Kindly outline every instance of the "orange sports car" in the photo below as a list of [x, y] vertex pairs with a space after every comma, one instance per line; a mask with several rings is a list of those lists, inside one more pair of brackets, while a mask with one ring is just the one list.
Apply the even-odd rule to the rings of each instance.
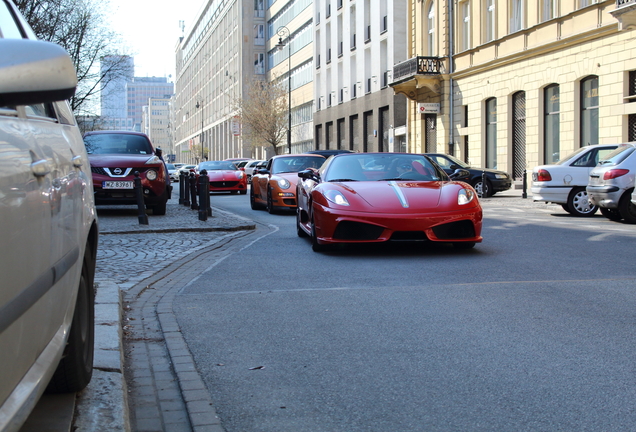
[[251, 179], [250, 198], [251, 209], [257, 209], [266, 208], [270, 214], [278, 210], [295, 210], [297, 205], [296, 194], [296, 185], [298, 181], [298, 172], [310, 168], [320, 168], [325, 160], [324, 156], [304, 154], [295, 154], [293, 155], [283, 155], [275, 156], [268, 161], [266, 167], [254, 173]]

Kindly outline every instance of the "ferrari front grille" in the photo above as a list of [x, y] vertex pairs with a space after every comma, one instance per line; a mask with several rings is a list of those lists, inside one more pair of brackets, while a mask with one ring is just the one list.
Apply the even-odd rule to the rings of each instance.
[[210, 182], [210, 187], [217, 188], [232, 188], [237, 186], [238, 185], [238, 181], [216, 181], [214, 182]]
[[474, 224], [468, 220], [462, 220], [436, 226], [432, 228], [437, 238], [441, 240], [450, 239], [458, 239], [471, 238], [475, 237], [475, 233]]
[[349, 221], [342, 221], [337, 226], [333, 235], [334, 239], [345, 240], [376, 240], [381, 235], [385, 228], [379, 226], [365, 223]]
[[426, 236], [425, 232], [421, 231], [395, 231], [392, 235], [390, 239], [392, 241], [427, 241], [428, 237]]

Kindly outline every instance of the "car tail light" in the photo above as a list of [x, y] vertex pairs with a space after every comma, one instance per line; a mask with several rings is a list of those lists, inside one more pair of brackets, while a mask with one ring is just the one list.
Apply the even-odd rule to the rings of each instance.
[[605, 172], [603, 178], [603, 180], [608, 180], [620, 177], [629, 173], [629, 170], [625, 169], [612, 169], [610, 170]]
[[541, 182], [546, 181], [551, 181], [552, 179], [550, 174], [547, 170], [543, 169], [539, 169], [537, 173], [537, 181]]

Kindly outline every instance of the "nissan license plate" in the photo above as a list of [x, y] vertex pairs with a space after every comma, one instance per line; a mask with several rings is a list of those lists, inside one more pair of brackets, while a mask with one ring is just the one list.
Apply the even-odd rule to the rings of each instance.
[[131, 181], [104, 181], [102, 187], [105, 189], [133, 189], [133, 182]]

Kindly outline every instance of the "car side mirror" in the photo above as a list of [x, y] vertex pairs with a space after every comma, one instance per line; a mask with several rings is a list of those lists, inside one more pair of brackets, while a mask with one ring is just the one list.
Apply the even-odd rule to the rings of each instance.
[[313, 169], [306, 169], [298, 172], [298, 177], [304, 179], [312, 179], [314, 180], [318, 178], [318, 176], [317, 172]]
[[262, 168], [258, 170], [258, 174], [266, 175], [270, 174], [269, 170], [265, 168]]
[[69, 55], [61, 46], [48, 42], [23, 39], [12, 39], [0, 38], [0, 100], [0, 106], [26, 105], [59, 101], [69, 99], [74, 95], [77, 84], [77, 78], [74, 66]]
[[460, 168], [459, 165], [455, 164], [451, 164], [450, 167], [451, 170], [456, 170]]
[[457, 168], [453, 173], [448, 176], [452, 180], [459, 180], [466, 179], [470, 177], [470, 173], [466, 170]]

